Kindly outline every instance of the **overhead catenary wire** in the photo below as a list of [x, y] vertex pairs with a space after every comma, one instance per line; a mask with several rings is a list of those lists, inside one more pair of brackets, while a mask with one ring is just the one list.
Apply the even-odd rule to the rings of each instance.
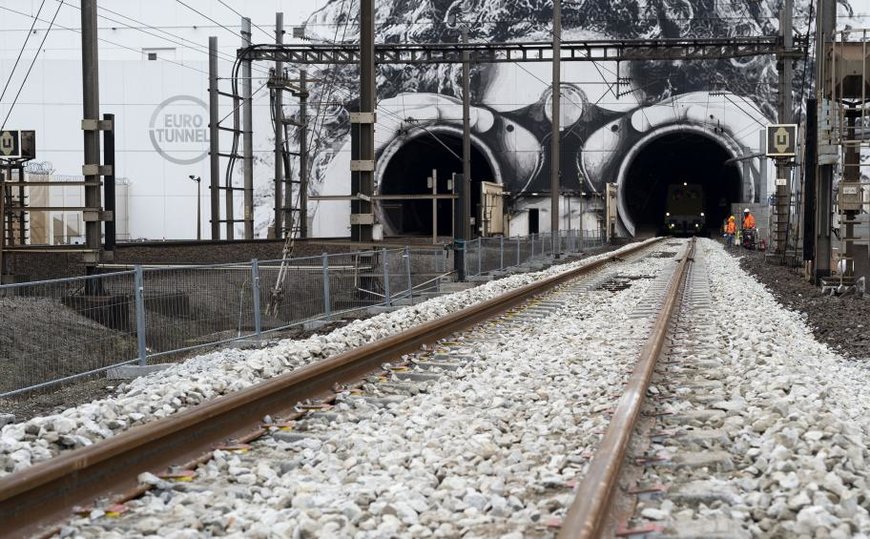
[[[165, 58], [158, 57], [159, 61], [167, 62], [208, 76], [207, 72], [192, 66], [184, 64], [180, 62]], [[98, 37], [99, 41], [115, 46], [119, 48], [131, 51], [141, 55], [141, 50], [115, 42], [106, 38]], [[36, 17], [27, 13], [13, 9], [0, 5], [0, 10], [12, 13], [43, 22], [50, 22], [50, 21]], [[56, 23], [54, 27], [81, 34], [81, 30], [77, 28], [67, 27]]]
[[26, 83], [29, 76], [43, 46], [54, 25], [56, 19], [60, 10], [64, 3], [64, 0], [60, 0], [57, 8], [44, 35], [39, 47], [34, 54], [33, 58], [14, 98], [9, 108], [2, 124], [0, 124], [0, 129], [4, 128]]
[[[0, 93], [0, 102], [2, 102], [3, 97], [4, 97], [21, 58], [31, 35], [35, 34], [34, 29], [37, 19], [34, 18], [26, 35], [23, 43], [12, 68], [10, 71], [3, 89]], [[37, 18], [45, 5], [45, 0], [43, 0], [37, 11]]]
[[[201, 44], [149, 24], [145, 22], [107, 8], [101, 5], [99, 10], [107, 12], [130, 21], [144, 26], [145, 28], [166, 34], [166, 36], [159, 35], [148, 31], [143, 28], [135, 27], [102, 14], [97, 13], [99, 17], [118, 24], [125, 28], [140, 32], [193, 51], [205, 54], [209, 52], [207, 45]], [[235, 57], [229, 54], [218, 51], [218, 56], [229, 61], [234, 61]], [[267, 70], [256, 68], [262, 73], [267, 74]], [[78, 7], [68, 3], [72, 7]]]
[[198, 14], [206, 19], [222, 28], [237, 37], [243, 38], [241, 31], [237, 32], [231, 29], [225, 25], [219, 22], [193, 7], [186, 3], [182, 0], [176, 0], [176, 2], [191, 11]]
[[[217, 0], [220, 4], [224, 6], [239, 17], [245, 17], [241, 13], [232, 7], [222, 0]], [[256, 28], [266, 35], [268, 39], [273, 39], [274, 36], [252, 21], [252, 26]]]

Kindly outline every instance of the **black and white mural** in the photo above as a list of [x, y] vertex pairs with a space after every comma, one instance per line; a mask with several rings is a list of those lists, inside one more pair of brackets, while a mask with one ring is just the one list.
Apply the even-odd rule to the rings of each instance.
[[[777, 73], [773, 56], [714, 61], [563, 62], [561, 88], [561, 227], [596, 230], [602, 218], [602, 194], [605, 182], [617, 183], [622, 232], [629, 235], [660, 225], [667, 186], [678, 181], [703, 184], [709, 223], [720, 223], [733, 203], [764, 203], [773, 178], [764, 159], [733, 160], [763, 150], [759, 131], [775, 120]], [[511, 235], [548, 231], [549, 223], [549, 145], [552, 90], [550, 65], [546, 63], [474, 64], [471, 78], [472, 179], [499, 182], [507, 192]], [[439, 192], [446, 192], [449, 174], [461, 171], [461, 65], [383, 65], [378, 67], [377, 191], [386, 194], [428, 193], [427, 178], [436, 170]], [[563, 4], [563, 39], [630, 38], [691, 38], [776, 35], [780, 0], [580, 0]], [[464, 27], [472, 42], [542, 41], [551, 40], [552, 0], [385, 0], [377, 2], [377, 42], [458, 42]], [[349, 194], [349, 110], [355, 106], [358, 83], [357, 66], [319, 69], [312, 100], [321, 104], [314, 124], [313, 194]], [[313, 42], [351, 42], [358, 33], [358, 1], [331, 0], [309, 18], [304, 33]], [[383, 204], [378, 216], [386, 234], [432, 234], [432, 203]], [[316, 236], [346, 236], [349, 228], [349, 203], [323, 202], [312, 208]], [[813, 67], [800, 60], [795, 63], [795, 108], [812, 90], [803, 75]], [[805, 33], [811, 16], [807, 1], [797, 1], [795, 31]], [[449, 234], [451, 208], [439, 206], [439, 233]], [[844, 2], [839, 15], [849, 18], [853, 9]]]

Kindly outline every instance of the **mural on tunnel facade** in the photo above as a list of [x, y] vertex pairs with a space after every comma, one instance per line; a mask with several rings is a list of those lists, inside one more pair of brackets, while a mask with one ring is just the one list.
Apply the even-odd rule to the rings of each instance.
[[[694, 174], [717, 176], [726, 159], [760, 152], [759, 130], [776, 119], [777, 64], [772, 56], [712, 61], [572, 62], [562, 62], [561, 107], [561, 148], [562, 228], [596, 229], [599, 223], [605, 181], [619, 184], [623, 232], [635, 234], [634, 210], [624, 190], [640, 152], [654, 141], [671, 140], [672, 152], [664, 162], [694, 158], [690, 140], [706, 140], [722, 151], [718, 162], [697, 162]], [[549, 212], [549, 149], [551, 101], [550, 63], [474, 64], [471, 79], [471, 117], [474, 157], [484, 159], [472, 179], [501, 182], [509, 196], [511, 235], [528, 232], [528, 209]], [[377, 184], [380, 191], [408, 192], [412, 185], [425, 185], [429, 162], [423, 154], [397, 170], [396, 164], [411, 141], [425, 141], [438, 155], [438, 172], [461, 171], [461, 65], [378, 65]], [[776, 35], [781, 1], [648, 0], [588, 0], [563, 4], [563, 40], [614, 38], [691, 38]], [[467, 28], [470, 42], [551, 41], [552, 0], [528, 0], [506, 3], [499, 0], [377, 1], [377, 42], [458, 42], [462, 28]], [[347, 194], [349, 162], [349, 110], [355, 103], [358, 81], [357, 65], [321, 70], [314, 100], [331, 104], [316, 117], [312, 192], [332, 195]], [[332, 0], [310, 17], [304, 33], [313, 42], [347, 42], [357, 35], [358, 0]], [[729, 165], [738, 199], [727, 202], [764, 202], [768, 185], [762, 181], [767, 163], [755, 158], [743, 165]], [[349, 212], [341, 202], [322, 202], [314, 215], [314, 229], [320, 236], [346, 235], [346, 223], [334, 215]], [[795, 62], [795, 107], [812, 90], [801, 82], [809, 64]], [[796, 32], [807, 32], [808, 2], [797, 1], [794, 16]], [[382, 212], [379, 216], [387, 233], [398, 233], [400, 226]], [[417, 160], [417, 169], [406, 165]], [[686, 174], [685, 167], [672, 174]]]

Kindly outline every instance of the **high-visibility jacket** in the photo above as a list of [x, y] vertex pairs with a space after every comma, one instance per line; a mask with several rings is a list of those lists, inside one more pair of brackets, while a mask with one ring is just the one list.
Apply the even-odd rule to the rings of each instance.
[[752, 214], [746, 214], [743, 220], [742, 227], [744, 229], [754, 229], [756, 226], [756, 220]]
[[734, 221], [729, 221], [726, 225], [726, 230], [725, 230], [727, 234], [736, 234], [736, 222]]

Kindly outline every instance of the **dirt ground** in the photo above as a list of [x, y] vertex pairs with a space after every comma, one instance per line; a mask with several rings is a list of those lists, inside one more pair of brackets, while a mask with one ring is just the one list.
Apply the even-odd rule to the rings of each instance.
[[808, 321], [817, 339], [827, 344], [845, 356], [870, 362], [870, 300], [855, 295], [835, 296], [822, 295], [820, 289], [802, 278], [798, 269], [781, 266], [766, 262], [763, 253], [740, 249], [732, 251], [732, 255], [740, 257], [741, 267], [753, 275], [775, 295], [781, 304], [790, 309], [806, 313]]

